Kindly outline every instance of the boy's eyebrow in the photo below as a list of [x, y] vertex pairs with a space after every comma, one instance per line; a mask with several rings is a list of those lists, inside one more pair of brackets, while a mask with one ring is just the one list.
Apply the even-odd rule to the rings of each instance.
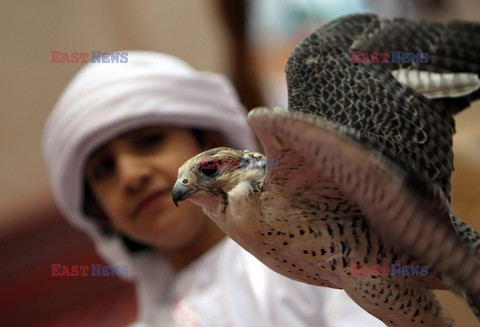
[[93, 159], [93, 158], [103, 154], [104, 152], [108, 151], [113, 140], [123, 139], [131, 137], [135, 137], [142, 134], [147, 133], [153, 130], [159, 130], [164, 132], [168, 131], [168, 128], [161, 126], [147, 126], [149, 127], [145, 127], [132, 130], [126, 131], [118, 135], [111, 140], [104, 144], [94, 149], [90, 154], [87, 159], [87, 163], [88, 162]]
[[119, 139], [123, 139], [130, 136], [137, 134], [141, 130], [129, 130], [131, 131], [126, 131], [114, 137], [103, 144], [94, 149], [90, 154], [88, 159], [90, 159], [94, 157], [95, 156], [99, 155], [108, 150], [112, 142]]
[[110, 148], [110, 142], [107, 142], [107, 143], [100, 146], [92, 151], [88, 156], [86, 162], [87, 164], [97, 157], [100, 156]]

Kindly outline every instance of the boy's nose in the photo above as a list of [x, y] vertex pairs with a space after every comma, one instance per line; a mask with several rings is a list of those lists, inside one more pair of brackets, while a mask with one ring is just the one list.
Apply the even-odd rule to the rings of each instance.
[[140, 191], [147, 186], [150, 182], [152, 177], [151, 172], [145, 158], [140, 157], [132, 154], [124, 153], [117, 157], [118, 172], [121, 179], [122, 185], [126, 192], [130, 194]]

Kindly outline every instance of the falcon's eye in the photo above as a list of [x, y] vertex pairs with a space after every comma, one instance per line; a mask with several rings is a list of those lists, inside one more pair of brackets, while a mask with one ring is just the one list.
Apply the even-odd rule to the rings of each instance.
[[213, 162], [209, 162], [202, 164], [202, 166], [200, 168], [200, 172], [204, 175], [210, 177], [216, 175], [218, 172], [218, 165], [214, 165], [216, 164]]

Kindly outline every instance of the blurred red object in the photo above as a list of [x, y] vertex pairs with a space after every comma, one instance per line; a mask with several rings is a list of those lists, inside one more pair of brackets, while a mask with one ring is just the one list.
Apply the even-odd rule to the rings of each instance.
[[34, 200], [2, 217], [2, 223], [13, 222], [8, 229], [4, 228], [0, 234], [0, 326], [123, 326], [135, 320], [137, 315], [136, 300], [133, 284], [124, 282], [118, 277], [59, 277], [51, 276], [51, 264], [59, 263], [67, 266], [78, 265], [106, 264], [96, 253], [92, 243], [87, 236], [69, 225], [55, 206], [51, 197], [40, 196], [40, 199]]

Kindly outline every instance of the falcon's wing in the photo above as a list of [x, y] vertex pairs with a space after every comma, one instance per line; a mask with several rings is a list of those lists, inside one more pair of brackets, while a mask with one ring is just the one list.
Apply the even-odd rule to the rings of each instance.
[[[310, 113], [343, 127], [341, 131], [364, 146], [380, 152], [394, 160], [399, 167], [425, 187], [438, 205], [448, 215], [450, 207], [450, 178], [453, 168], [452, 137], [454, 133], [454, 123], [447, 105], [462, 106], [468, 102], [466, 97], [453, 100], [431, 100], [393, 78], [392, 71], [399, 68], [418, 69], [423, 71], [452, 72], [464, 71], [480, 74], [479, 52], [480, 48], [479, 26], [474, 24], [458, 23], [453, 22], [444, 24], [395, 20], [381, 20], [375, 15], [356, 15], [339, 19], [326, 25], [310, 35], [297, 46], [289, 57], [286, 68], [289, 97], [289, 111]], [[366, 52], [377, 51], [429, 52], [428, 63], [409, 64], [352, 63], [352, 49]], [[471, 97], [480, 95], [477, 90]]]
[[[444, 73], [451, 72], [471, 72], [480, 73], [480, 26], [475, 23], [456, 21], [444, 23], [437, 23], [421, 21], [413, 21], [402, 19], [379, 19], [375, 16], [369, 15], [367, 19], [368, 23], [364, 23], [362, 32], [357, 36], [350, 48], [370, 53], [398, 51], [416, 53], [426, 53], [428, 58], [426, 62], [389, 63], [384, 66], [390, 70], [396, 70], [402, 68]], [[357, 20], [363, 20], [367, 18], [358, 16]]]

